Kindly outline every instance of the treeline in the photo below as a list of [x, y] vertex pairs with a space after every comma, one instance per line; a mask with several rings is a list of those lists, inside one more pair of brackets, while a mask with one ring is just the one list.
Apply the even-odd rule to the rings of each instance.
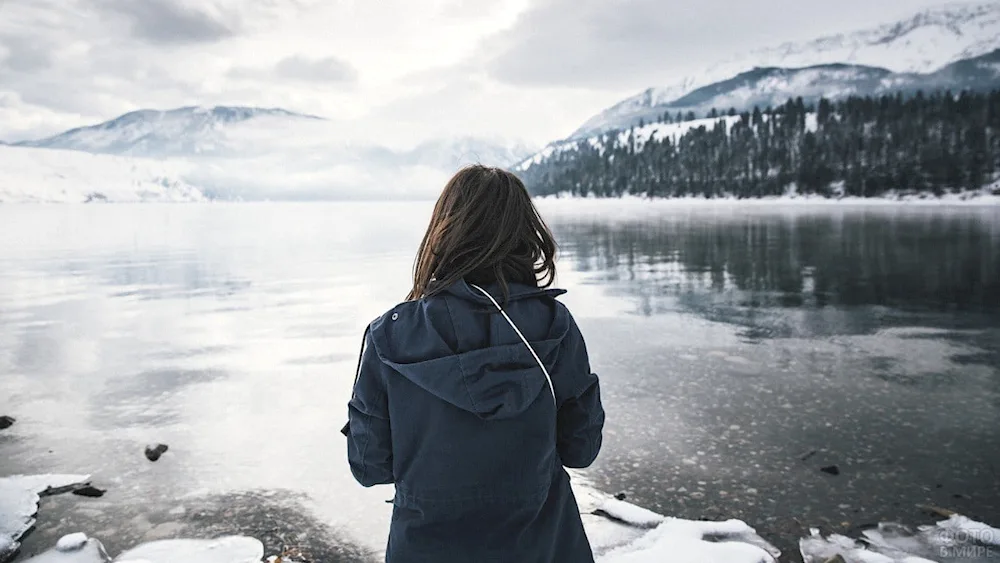
[[641, 137], [635, 129], [605, 134], [597, 143], [583, 141], [564, 147], [521, 173], [533, 195], [564, 193], [599, 196], [644, 195], [656, 197], [756, 197], [782, 195], [790, 192], [837, 196], [875, 197], [889, 193], [943, 193], [980, 189], [994, 180], [1000, 170], [1000, 90], [986, 94], [945, 92], [910, 96], [852, 97], [833, 102], [823, 99], [808, 107], [800, 97], [779, 107], [725, 116], [713, 110], [709, 117], [721, 116], [709, 126], [659, 125], [663, 129], [690, 127], [684, 134]]

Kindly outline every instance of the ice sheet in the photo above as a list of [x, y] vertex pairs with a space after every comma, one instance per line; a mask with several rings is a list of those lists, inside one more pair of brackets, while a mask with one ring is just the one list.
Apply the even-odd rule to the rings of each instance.
[[263, 559], [264, 553], [263, 544], [257, 539], [239, 536], [230, 536], [211, 540], [202, 540], [180, 539], [157, 541], [141, 545], [126, 552], [114, 559], [115, 563], [174, 563], [178, 562], [191, 563], [258, 563]]
[[628, 545], [613, 550], [600, 559], [600, 563], [654, 563], [668, 560], [672, 563], [775, 563], [776, 558], [763, 548], [746, 541], [747, 536], [756, 536], [754, 530], [741, 521], [706, 522], [667, 518], [654, 529]]
[[41, 494], [55, 494], [87, 481], [90, 477], [86, 475], [40, 475], [28, 476], [18, 475], [0, 479], [0, 562], [7, 561], [19, 547], [18, 541], [34, 524]]
[[880, 523], [876, 528], [864, 531], [859, 541], [836, 534], [824, 538], [816, 529], [811, 536], [800, 541], [800, 550], [806, 563], [821, 563], [839, 554], [846, 563], [924, 563], [928, 561], [974, 563], [989, 563], [1000, 558], [1000, 530], [957, 514], [934, 525], [921, 526], [915, 529], [895, 523]]
[[[24, 561], [23, 563], [107, 563], [111, 561], [100, 541], [86, 538], [83, 534], [73, 534], [62, 539], [70, 538], [66, 542], [60, 541], [60, 546]], [[78, 541], [81, 535], [84, 541]]]

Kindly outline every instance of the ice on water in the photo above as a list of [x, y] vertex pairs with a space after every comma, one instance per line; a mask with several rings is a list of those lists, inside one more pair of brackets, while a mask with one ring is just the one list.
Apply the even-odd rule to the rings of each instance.
[[0, 478], [0, 562], [7, 560], [19, 547], [19, 540], [34, 524], [41, 494], [58, 492], [85, 482], [90, 478], [85, 475], [35, 475], [33, 476], [15, 476]]
[[100, 541], [87, 537], [81, 533], [76, 533], [62, 537], [58, 543], [57, 547], [25, 561], [25, 563], [107, 563], [111, 560]]
[[115, 559], [115, 563], [169, 563], [179, 561], [186, 563], [258, 563], [264, 558], [264, 548], [261, 542], [253, 538], [237, 536], [231, 536], [212, 540], [200, 540], [182, 539], [157, 541], [141, 545], [120, 555]]
[[876, 528], [864, 531], [859, 542], [837, 533], [824, 538], [817, 530], [812, 530], [812, 536], [801, 540], [800, 547], [805, 563], [822, 563], [838, 555], [847, 563], [924, 563], [928, 562], [949, 563], [990, 563], [1000, 557], [1000, 530], [956, 514], [934, 525], [919, 526], [915, 529], [895, 523], [881, 523]]
[[743, 522], [736, 520], [720, 522], [706, 522], [667, 518], [654, 529], [625, 545], [614, 549], [599, 558], [600, 563], [649, 563], [669, 560], [673, 563], [775, 563], [777, 552], [771, 553], [762, 546], [770, 546]]
[[[673, 563], [775, 563], [781, 553], [747, 524], [739, 520], [713, 521], [694, 521], [664, 516], [597, 491], [582, 479], [573, 481], [587, 532], [599, 563], [656, 563], [668, 560]], [[1000, 530], [957, 514], [936, 524], [912, 528], [887, 522], [864, 532], [859, 541], [837, 534], [825, 537], [814, 529], [811, 537], [800, 540], [800, 547], [805, 563], [823, 563], [838, 556], [846, 563], [988, 563], [1000, 555]], [[112, 559], [99, 540], [79, 532], [61, 538], [53, 549], [26, 560], [22, 563], [164, 563], [180, 561], [187, 563], [257, 563], [264, 559], [264, 546], [259, 540], [250, 537], [232, 536], [209, 540], [173, 539], [142, 544]], [[89, 477], [78, 475], [43, 475], [0, 478], [0, 562], [9, 559], [18, 547], [18, 541], [34, 523], [40, 494], [62, 492], [87, 481]]]
[[685, 520], [664, 516], [627, 502], [603, 494], [576, 479], [575, 491], [583, 514], [587, 534], [599, 563], [649, 563], [667, 561], [674, 563], [774, 563], [781, 553], [761, 537], [747, 524], [736, 519], [719, 522]]
[[88, 538], [81, 532], [62, 537], [56, 547], [24, 562], [25, 563], [175, 563], [181, 561], [185, 563], [258, 563], [263, 559], [264, 551], [262, 543], [254, 538], [232, 536], [209, 540], [176, 539], [159, 541], [143, 544], [124, 553], [113, 559], [109, 557], [99, 540]]

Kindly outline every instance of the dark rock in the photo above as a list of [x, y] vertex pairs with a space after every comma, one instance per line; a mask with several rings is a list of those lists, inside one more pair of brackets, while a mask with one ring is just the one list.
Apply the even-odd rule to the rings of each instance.
[[626, 493], [622, 492], [620, 492], [616, 494], [615, 493], [614, 498], [620, 501], [625, 501], [627, 497]]
[[72, 494], [86, 497], [97, 498], [101, 497], [105, 494], [106, 490], [99, 489], [88, 484], [72, 491]]
[[0, 416], [0, 430], [6, 429], [13, 425], [17, 421], [13, 418], [8, 416]]
[[168, 450], [168, 446], [163, 444], [159, 444], [153, 447], [147, 446], [145, 450], [145, 455], [150, 462], [155, 462]]
[[839, 466], [835, 465], [830, 465], [832, 466], [828, 466], [820, 468], [820, 471], [835, 476], [840, 474]]

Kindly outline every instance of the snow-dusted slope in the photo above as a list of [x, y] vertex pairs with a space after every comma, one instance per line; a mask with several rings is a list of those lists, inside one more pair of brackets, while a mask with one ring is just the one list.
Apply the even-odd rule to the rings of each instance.
[[[799, 68], [757, 68], [728, 79], [699, 88], [677, 99], [664, 104], [637, 108], [630, 114], [618, 116], [613, 126], [623, 128], [659, 120], [666, 113], [672, 115], [693, 112], [698, 116], [705, 116], [713, 107], [723, 112], [730, 108], [740, 111], [777, 106], [792, 98], [802, 97], [808, 103], [813, 103], [821, 97], [834, 100], [853, 95], [865, 96], [900, 92], [908, 94], [921, 90], [927, 92], [949, 89], [953, 91], [966, 90], [986, 92], [1000, 87], [1000, 49], [987, 54], [949, 64], [932, 73], [895, 73], [887, 69], [858, 65], [830, 64]], [[598, 129], [587, 132], [593, 134], [602, 131]]]
[[173, 202], [202, 201], [206, 198], [197, 188], [182, 180], [182, 169], [175, 163], [166, 163], [145, 159], [108, 155], [98, 155], [66, 150], [50, 150], [5, 146], [0, 146], [0, 203], [23, 202]]
[[246, 145], [235, 144], [253, 130], [282, 129], [298, 126], [303, 128], [323, 122], [321, 119], [277, 109], [220, 106], [211, 108], [187, 107], [164, 111], [154, 110], [138, 110], [96, 125], [77, 128], [42, 140], [21, 142], [19, 146], [68, 149], [97, 153], [122, 154], [142, 156], [216, 155], [246, 150]]
[[[194, 186], [213, 199], [267, 200], [429, 198], [439, 192], [448, 176], [463, 164], [476, 163], [510, 167], [534, 151], [520, 144], [497, 139], [464, 138], [432, 140], [412, 148], [400, 149], [347, 142], [335, 122], [282, 110], [238, 107], [184, 108], [169, 111], [139, 110], [96, 125], [74, 129], [49, 138], [0, 149], [25, 151], [27, 170], [0, 169], [0, 200], [80, 201], [96, 190], [115, 200], [177, 199], [186, 187]], [[122, 160], [120, 156], [142, 156], [137, 160]], [[64, 159], [60, 154], [79, 151]]]
[[724, 80], [757, 67], [796, 68], [837, 63], [885, 68], [898, 73], [930, 73], [954, 62], [983, 55], [1000, 48], [1000, 1], [954, 4], [918, 13], [904, 20], [850, 33], [831, 35], [803, 43], [786, 43], [775, 47], [750, 52], [706, 67], [704, 71], [692, 76], [682, 77], [667, 86], [650, 88], [607, 109], [584, 123], [571, 137], [583, 137], [600, 131], [618, 128], [629, 121], [632, 116], [674, 101], [704, 86]]
[[[741, 118], [737, 116], [723, 116], [716, 118], [705, 118], [673, 123], [648, 123], [641, 127], [596, 135], [581, 139], [569, 139], [555, 142], [518, 164], [514, 169], [522, 172], [550, 157], [575, 148], [581, 143], [587, 143], [592, 147], [603, 151], [606, 146], [615, 144], [624, 145], [631, 137], [637, 151], [641, 151], [646, 142], [652, 139], [659, 141], [669, 137], [675, 141], [692, 129], [703, 127], [711, 130], [720, 123], [725, 123], [728, 132]], [[815, 114], [810, 114], [807, 118], [807, 129], [815, 129]], [[764, 119], [769, 119], [765, 114]]]
[[408, 150], [396, 150], [381, 146], [357, 144], [346, 141], [337, 123], [316, 117], [275, 109], [218, 106], [209, 108], [189, 107], [164, 111], [142, 110], [131, 112], [99, 124], [73, 129], [46, 139], [21, 142], [16, 146], [78, 150], [83, 152], [164, 158], [196, 158], [209, 157], [246, 158], [282, 154], [294, 155], [298, 159], [326, 160], [332, 162], [370, 162], [377, 165], [420, 165], [448, 168], [471, 162], [480, 162], [503, 166], [515, 163], [533, 152], [524, 145], [503, 140], [468, 137], [431, 140]]

